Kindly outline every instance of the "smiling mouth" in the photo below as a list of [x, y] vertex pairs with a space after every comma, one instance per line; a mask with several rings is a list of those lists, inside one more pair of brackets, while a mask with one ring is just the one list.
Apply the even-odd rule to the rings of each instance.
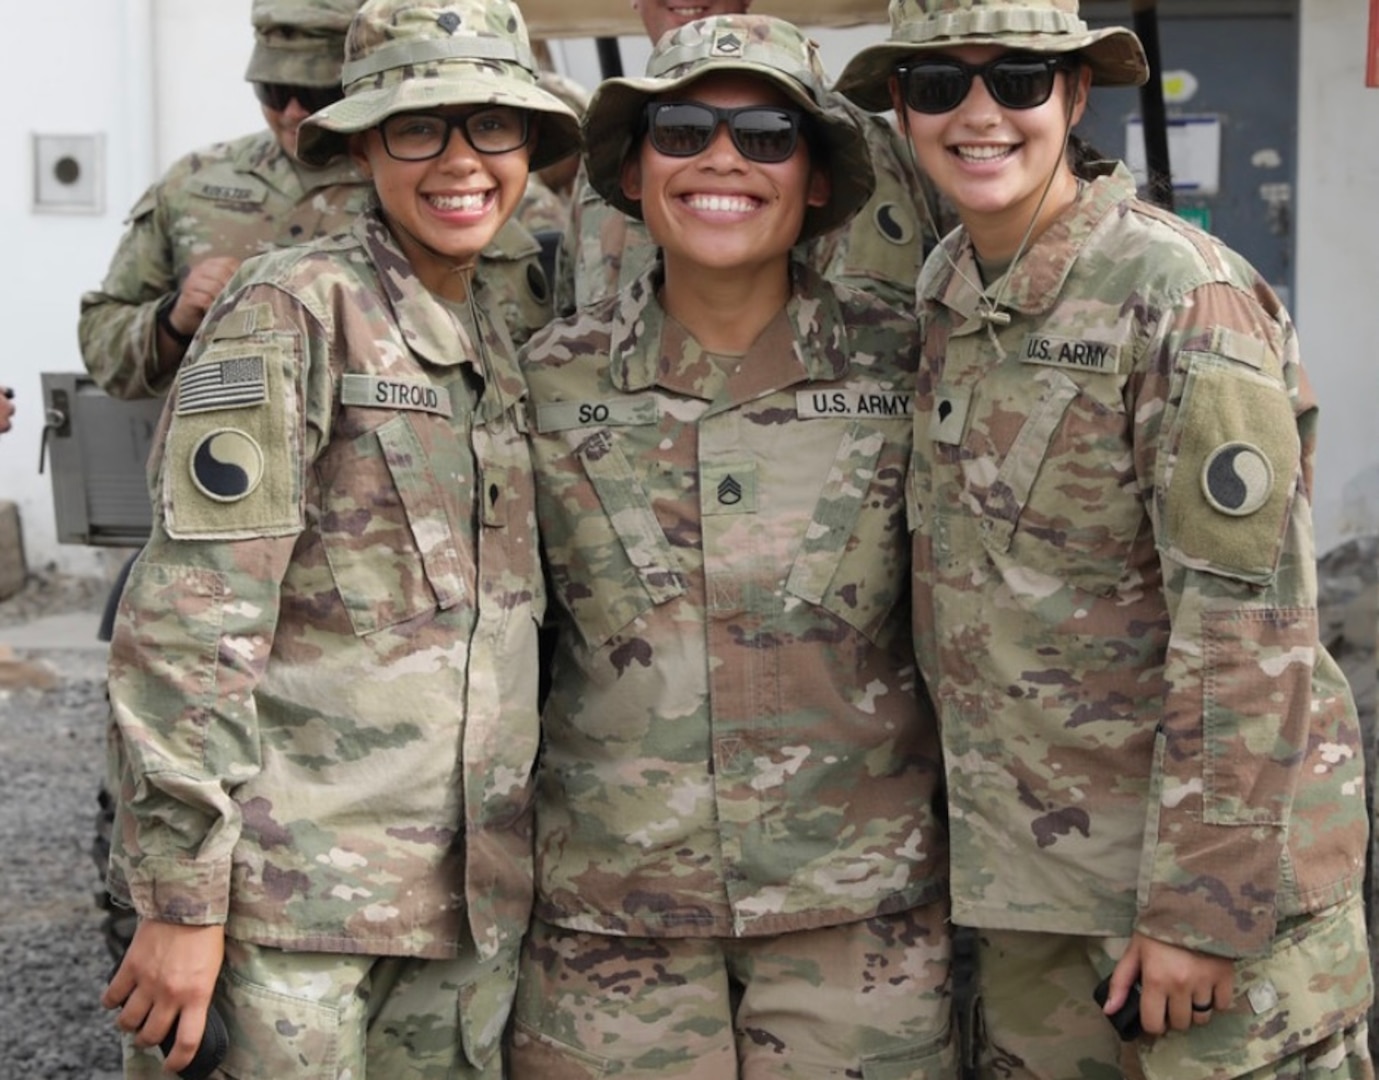
[[476, 212], [484, 209], [488, 203], [490, 196], [490, 192], [474, 192], [454, 195], [433, 195], [427, 196], [427, 201], [438, 210], [446, 212]]
[[698, 211], [734, 213], [749, 213], [761, 205], [761, 201], [747, 196], [733, 195], [694, 194], [683, 197], [683, 201], [690, 209]]
[[961, 145], [952, 147], [952, 152], [963, 161], [973, 163], [982, 163], [1000, 160], [1010, 156], [1017, 150], [1014, 145], [993, 146], [989, 145], [978, 146]]
[[668, 11], [674, 16], [689, 22], [702, 17], [708, 13], [709, 9], [707, 5], [702, 6], [686, 7], [669, 7]]

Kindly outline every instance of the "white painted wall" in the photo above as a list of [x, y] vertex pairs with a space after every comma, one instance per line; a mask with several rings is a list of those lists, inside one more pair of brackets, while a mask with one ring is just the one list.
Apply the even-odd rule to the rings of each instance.
[[1302, 0], [1300, 70], [1296, 314], [1304, 358], [1321, 406], [1315, 493], [1318, 551], [1323, 552], [1348, 538], [1379, 533], [1379, 318], [1379, 90], [1364, 87], [1367, 5], [1337, 0]]
[[[122, 231], [122, 219], [147, 185], [177, 156], [202, 144], [256, 129], [263, 120], [243, 74], [252, 44], [249, 0], [67, 0], [63, 3], [7, 3], [9, 106], [0, 112], [0, 216], [6, 252], [0, 271], [0, 315], [8, 333], [0, 364], [0, 382], [15, 388], [17, 410], [13, 431], [0, 437], [0, 498], [19, 503], [28, 563], [35, 567], [52, 562], [71, 572], [94, 571], [99, 564], [91, 550], [56, 544], [48, 477], [37, 472], [43, 419], [39, 375], [44, 370], [83, 370], [75, 334], [79, 296], [100, 283]], [[104, 135], [103, 212], [42, 214], [33, 209], [32, 135]]]
[[[252, 43], [248, 0], [67, 0], [62, 4], [8, 4], [10, 40], [20, 45], [9, 59], [11, 86], [31, 89], [0, 114], [0, 217], [8, 255], [0, 272], [0, 313], [9, 335], [0, 366], [0, 381], [16, 387], [18, 411], [13, 432], [0, 437], [0, 498], [20, 503], [30, 566], [54, 563], [73, 572], [94, 571], [98, 564], [93, 551], [56, 544], [48, 479], [37, 472], [42, 423], [39, 372], [82, 369], [75, 332], [79, 296], [100, 282], [121, 232], [123, 217], [145, 187], [176, 157], [196, 146], [258, 128], [262, 118], [242, 75]], [[1353, 535], [1379, 532], [1379, 369], [1372, 321], [1379, 312], [1376, 254], [1379, 250], [1379, 91], [1363, 88], [1366, 5], [1335, 0], [1301, 0], [1302, 17], [1296, 305], [1306, 363], [1323, 406], [1317, 476], [1317, 526], [1320, 552]], [[45, 214], [33, 212], [31, 138], [32, 133], [105, 135], [104, 211], [96, 214]], [[819, 34], [828, 70], [836, 74], [852, 51], [885, 32], [875, 27]], [[598, 78], [593, 48], [586, 41], [556, 47], [559, 64], [587, 83]], [[627, 73], [639, 74], [647, 56], [644, 43], [625, 41]]]

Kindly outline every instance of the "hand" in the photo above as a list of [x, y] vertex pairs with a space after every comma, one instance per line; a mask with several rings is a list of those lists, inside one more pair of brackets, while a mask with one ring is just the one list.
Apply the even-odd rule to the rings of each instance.
[[100, 1003], [107, 1009], [120, 1009], [115, 1022], [122, 1031], [133, 1034], [135, 1044], [142, 1047], [157, 1046], [176, 1023], [177, 1040], [172, 1052], [166, 1056], [165, 1069], [175, 1073], [189, 1065], [200, 1043], [224, 952], [224, 926], [188, 926], [141, 919], [125, 957], [103, 994]]
[[176, 301], [168, 314], [168, 321], [175, 330], [189, 338], [194, 334], [225, 285], [239, 267], [240, 260], [227, 256], [219, 256], [206, 259], [192, 266], [187, 277], [180, 287]]
[[1145, 1034], [1160, 1035], [1170, 1029], [1180, 1031], [1210, 1022], [1215, 1008], [1227, 1008], [1232, 1000], [1234, 967], [1233, 960], [1181, 948], [1137, 933], [1112, 973], [1109, 996], [1102, 1010], [1109, 1015], [1119, 1010], [1137, 977], [1141, 985], [1141, 1022]]

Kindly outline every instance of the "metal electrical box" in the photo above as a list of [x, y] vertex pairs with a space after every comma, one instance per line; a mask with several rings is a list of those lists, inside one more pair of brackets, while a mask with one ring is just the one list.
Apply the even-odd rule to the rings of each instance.
[[[1295, 268], [1295, 207], [1298, 135], [1299, 21], [1297, 0], [1158, 0], [1157, 12], [1176, 212], [1215, 235], [1250, 261], [1290, 306]], [[1135, 141], [1141, 137], [1139, 90], [1096, 88], [1077, 132], [1108, 156], [1132, 160], [1141, 155]], [[1084, 5], [1085, 21], [1094, 26], [1133, 24], [1130, 2]]]
[[163, 406], [163, 399], [125, 401], [109, 397], [86, 373], [43, 373], [41, 377], [45, 411], [44, 452], [46, 469], [50, 472], [58, 541], [62, 543], [120, 547], [141, 546], [150, 533], [152, 516], [146, 473], [146, 465]]

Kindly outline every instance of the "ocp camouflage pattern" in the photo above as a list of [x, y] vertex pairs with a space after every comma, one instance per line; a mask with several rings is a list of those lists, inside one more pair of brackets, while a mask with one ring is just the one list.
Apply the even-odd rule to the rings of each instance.
[[535, 700], [536, 628], [544, 607], [522, 404], [525, 391], [507, 332], [494, 315], [480, 274], [468, 312], [454, 312], [422, 287], [379, 216], [369, 212], [351, 232], [247, 264], [226, 291], [177, 378], [154, 463], [155, 528], [126, 585], [111, 654], [110, 692], [135, 791], [122, 806], [112, 861], [141, 917], [199, 924], [226, 922], [231, 937], [279, 948], [435, 957], [455, 955], [471, 936], [482, 957], [515, 946], [527, 923], [531, 899], [530, 778], [538, 740]]
[[985, 289], [1004, 301], [994, 319], [966, 233], [953, 233], [926, 264], [920, 283], [924, 339], [908, 500], [915, 561], [914, 637], [923, 672], [938, 702], [948, 775], [955, 922], [1011, 929], [1093, 935], [1144, 935], [1229, 958], [1259, 956], [1272, 950], [1281, 920], [1337, 906], [1360, 888], [1368, 829], [1360, 738], [1350, 689], [1318, 639], [1310, 500], [1316, 405], [1300, 363], [1295, 329], [1275, 295], [1244, 260], [1179, 219], [1133, 199], [1134, 182], [1123, 168], [1096, 180], [1032, 246], [1008, 278]]
[[937, 737], [908, 639], [908, 560], [903, 510], [915, 344], [912, 321], [859, 292], [827, 283], [796, 263], [793, 297], [731, 374], [659, 307], [659, 263], [620, 297], [599, 303], [537, 335], [522, 354], [530, 389], [538, 509], [559, 634], [543, 728], [537, 807], [538, 912], [547, 921], [572, 929], [645, 936], [749, 936], [833, 925], [920, 905], [942, 895], [947, 855], [939, 815]]

